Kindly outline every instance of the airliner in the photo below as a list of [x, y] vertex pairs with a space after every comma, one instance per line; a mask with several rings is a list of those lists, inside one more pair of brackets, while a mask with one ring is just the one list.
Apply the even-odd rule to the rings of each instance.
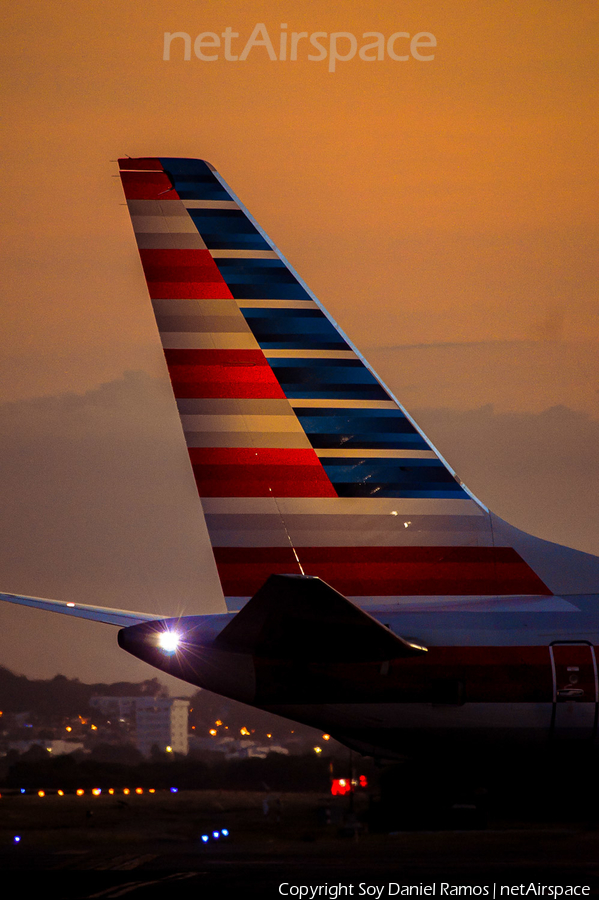
[[118, 645], [138, 658], [189, 683], [318, 728], [361, 753], [392, 759], [428, 747], [591, 745], [597, 733], [599, 695], [596, 646], [599, 641], [599, 558], [534, 537], [499, 519], [472, 494], [338, 326], [214, 168], [202, 159], [120, 158], [120, 176], [159, 333], [220, 584], [217, 600], [208, 595], [197, 615], [158, 619], [150, 614], [7, 594], [2, 600], [118, 626]]

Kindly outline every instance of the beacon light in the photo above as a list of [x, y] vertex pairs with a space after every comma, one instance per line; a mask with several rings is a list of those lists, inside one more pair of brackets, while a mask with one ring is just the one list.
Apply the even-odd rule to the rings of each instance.
[[181, 639], [179, 634], [167, 630], [160, 633], [157, 640], [159, 646], [166, 654], [174, 654], [178, 648]]

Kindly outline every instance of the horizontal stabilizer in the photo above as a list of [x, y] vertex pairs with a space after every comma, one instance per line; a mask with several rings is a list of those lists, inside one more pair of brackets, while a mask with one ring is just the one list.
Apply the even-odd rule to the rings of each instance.
[[160, 617], [154, 615], [136, 612], [74, 603], [70, 602], [44, 599], [5, 593], [0, 593], [0, 600], [16, 604], [101, 622], [108, 624], [124, 627], [147, 621], [152, 621]]
[[426, 648], [409, 642], [396, 635], [318, 577], [290, 575], [271, 575], [264, 585], [225, 628], [217, 640], [234, 649], [271, 659], [282, 658], [309, 661], [360, 661], [387, 660], [426, 653]]

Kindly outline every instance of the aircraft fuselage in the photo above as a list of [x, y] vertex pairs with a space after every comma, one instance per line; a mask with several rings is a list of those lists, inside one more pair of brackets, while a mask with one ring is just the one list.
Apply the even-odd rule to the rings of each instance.
[[[461, 609], [455, 598], [440, 609], [439, 597], [430, 601], [432, 609], [426, 609], [426, 597], [401, 612], [394, 609], [370, 609], [369, 614], [398, 636], [425, 646], [428, 652], [419, 655], [388, 659], [345, 660], [342, 645], [326, 656], [323, 649], [291, 653], [283, 647], [280, 653], [241, 652], [218, 639], [234, 615], [186, 617], [132, 625], [119, 633], [120, 646], [149, 663], [188, 682], [324, 730], [350, 746], [369, 754], [390, 756], [408, 753], [435, 742], [446, 749], [466, 742], [472, 748], [482, 743], [528, 745], [560, 740], [592, 741], [596, 736], [599, 698], [596, 653], [599, 642], [599, 594], [564, 598], [482, 598]], [[157, 636], [168, 630], [180, 639], [176, 651], [165, 652], [157, 643]]]

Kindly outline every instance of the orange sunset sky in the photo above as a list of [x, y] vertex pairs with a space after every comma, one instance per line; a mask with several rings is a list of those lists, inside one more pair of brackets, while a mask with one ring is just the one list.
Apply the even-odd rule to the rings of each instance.
[[[234, 0], [68, 0], [58, 3], [24, 0], [5, 9], [2, 242], [4, 295], [0, 311], [4, 340], [0, 370], [1, 510], [0, 590], [165, 613], [194, 612], [206, 564], [205, 550], [198, 550], [198, 508], [139, 260], [114, 161], [119, 156], [188, 156], [209, 159], [471, 489], [500, 515], [543, 537], [598, 554], [599, 398], [599, 338], [597, 177], [599, 8], [594, 0], [466, 0], [462, 2], [259, 2]], [[172, 60], [163, 61], [163, 32], [236, 32], [238, 52], [260, 21], [277, 44], [283, 22], [289, 32], [352, 32], [362, 45], [364, 32], [431, 32], [437, 40], [433, 61], [348, 60], [331, 72], [327, 61], [309, 61], [301, 43], [297, 61], [271, 61], [264, 48], [255, 47], [245, 61], [182, 59], [182, 43], [172, 46]], [[11, 607], [1, 610], [0, 664], [42, 678], [59, 671], [90, 680], [152, 677], [149, 669], [116, 650], [114, 630]]]

